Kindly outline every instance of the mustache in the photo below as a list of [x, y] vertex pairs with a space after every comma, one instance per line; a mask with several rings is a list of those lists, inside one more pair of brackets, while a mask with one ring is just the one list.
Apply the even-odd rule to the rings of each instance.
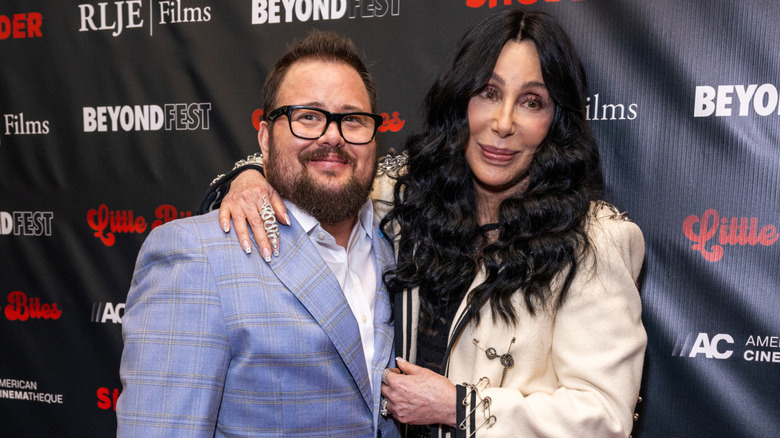
[[355, 158], [347, 154], [342, 148], [334, 147], [320, 147], [313, 150], [304, 152], [299, 155], [299, 160], [303, 165], [310, 161], [315, 160], [322, 159], [330, 155], [335, 155], [340, 159], [353, 166], [355, 165]]

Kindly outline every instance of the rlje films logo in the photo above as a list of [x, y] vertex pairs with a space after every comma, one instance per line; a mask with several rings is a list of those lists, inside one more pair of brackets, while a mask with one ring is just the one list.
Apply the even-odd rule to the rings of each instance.
[[252, 0], [252, 24], [274, 24], [282, 22], [289, 23], [296, 21], [301, 22], [329, 20], [364, 18], [385, 17], [388, 13], [392, 16], [398, 16], [400, 12], [400, 0]]
[[[154, 24], [165, 25], [187, 23], [207, 22], [211, 20], [211, 6], [191, 5], [192, 2], [183, 0], [148, 0], [148, 10], [144, 10], [144, 3], [140, 0], [120, 1], [82, 4], [78, 5], [80, 18], [79, 32], [101, 31], [110, 32], [113, 37], [117, 37], [127, 29], [142, 29], [148, 24], [149, 34], [153, 35]], [[148, 23], [144, 17], [149, 17]]]
[[[87, 213], [87, 222], [94, 232], [94, 236], [100, 239], [105, 246], [113, 246], [116, 241], [116, 234], [123, 233], [145, 233], [148, 227], [148, 223], [144, 217], [140, 216], [136, 216], [132, 210], [110, 210], [106, 204], [102, 204], [96, 209], [90, 209]], [[152, 229], [158, 226], [176, 219], [192, 216], [192, 211], [179, 211], [174, 206], [165, 204], [156, 208], [154, 214], [156, 219], [152, 224]]]
[[761, 226], [758, 217], [721, 217], [715, 209], [708, 209], [701, 216], [691, 215], [686, 218], [683, 223], [683, 231], [685, 236], [694, 243], [690, 249], [700, 252], [707, 261], [716, 262], [723, 258], [725, 251], [725, 247], [737, 245], [743, 246], [747, 245], [754, 246], [758, 245], [767, 246], [775, 244], [780, 236], [775, 226], [770, 224]]
[[[702, 358], [719, 360], [732, 359], [740, 359], [747, 362], [780, 363], [780, 337], [776, 336], [756, 335], [748, 335], [745, 339], [738, 342], [732, 334], [722, 333], [712, 334], [704, 332], [689, 333], [683, 337], [678, 337], [671, 356], [690, 358]], [[736, 350], [741, 345], [741, 351]]]
[[63, 395], [41, 392], [38, 389], [38, 382], [34, 381], [4, 378], [0, 378], [0, 399], [9, 399], [31, 401], [52, 404], [63, 404]]
[[209, 130], [210, 120], [211, 103], [186, 103], [166, 104], [162, 107], [157, 105], [139, 105], [83, 107], [83, 126], [84, 132], [116, 132], [120, 130], [125, 131], [157, 131], [163, 129], [167, 131], [176, 130]]

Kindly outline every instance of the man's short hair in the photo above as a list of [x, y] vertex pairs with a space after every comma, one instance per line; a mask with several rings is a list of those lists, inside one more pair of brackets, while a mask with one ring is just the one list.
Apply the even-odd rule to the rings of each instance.
[[296, 41], [290, 46], [284, 56], [278, 61], [267, 77], [263, 87], [264, 105], [264, 111], [266, 115], [278, 106], [276, 100], [279, 88], [289, 68], [296, 62], [308, 60], [327, 62], [338, 62], [346, 64], [354, 68], [360, 74], [369, 96], [372, 112], [376, 112], [376, 91], [374, 79], [369, 73], [359, 54], [355, 45], [350, 39], [333, 32], [328, 31], [314, 30], [305, 39]]

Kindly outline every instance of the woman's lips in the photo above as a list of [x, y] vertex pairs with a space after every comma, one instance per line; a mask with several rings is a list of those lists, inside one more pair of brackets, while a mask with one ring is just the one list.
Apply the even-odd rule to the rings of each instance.
[[499, 161], [503, 162], [510, 161], [517, 153], [517, 152], [506, 149], [496, 147], [492, 146], [479, 144], [480, 149], [483, 155], [488, 159], [494, 161]]

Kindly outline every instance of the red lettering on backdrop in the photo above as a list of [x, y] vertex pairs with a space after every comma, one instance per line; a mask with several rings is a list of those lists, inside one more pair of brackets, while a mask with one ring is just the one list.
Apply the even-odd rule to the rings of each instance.
[[7, 39], [11, 37], [14, 39], [40, 37], [42, 36], [41, 28], [42, 20], [42, 14], [33, 12], [28, 14], [14, 14], [12, 19], [4, 15], [0, 15], [0, 40]]
[[[134, 216], [133, 210], [110, 210], [106, 204], [102, 204], [96, 209], [90, 209], [87, 213], [87, 221], [91, 229], [95, 231], [93, 235], [98, 238], [107, 246], [113, 246], [116, 241], [116, 233], [143, 233], [147, 231], [148, 224], [145, 218], [141, 216]], [[154, 228], [167, 222], [180, 218], [188, 217], [193, 214], [189, 211], [179, 211], [172, 205], [165, 204], [156, 208], [155, 212], [155, 216], [158, 220], [154, 221], [151, 228]]]
[[[758, 244], [765, 246], [773, 245], [780, 237], [775, 225], [765, 225], [759, 229], [758, 218], [736, 217], [730, 218], [726, 217], [720, 218], [718, 212], [713, 209], [707, 209], [701, 217], [693, 215], [689, 216], [684, 220], [683, 229], [685, 236], [694, 243], [690, 249], [701, 252], [704, 258], [711, 262], [719, 261], [724, 255], [724, 245], [749, 245], [754, 246]], [[717, 244], [712, 245], [710, 250], [706, 249], [706, 244], [717, 235]], [[698, 224], [698, 231], [693, 229]]]
[[383, 121], [382, 125], [377, 129], [381, 132], [391, 131], [392, 132], [399, 132], [403, 127], [405, 123], [405, 120], [399, 119], [399, 112], [396, 111], [392, 113], [392, 118], [386, 113], [382, 113]]
[[97, 397], [98, 399], [97, 406], [101, 409], [107, 410], [110, 409], [116, 410], [116, 403], [118, 398], [120, 394], [120, 390], [115, 388], [112, 393], [108, 388], [102, 387], [97, 389]]
[[158, 207], [155, 211], [155, 216], [158, 220], [154, 221], [152, 225], [152, 229], [158, 226], [171, 221], [180, 218], [189, 217], [193, 214], [188, 211], [183, 211], [179, 212], [174, 206], [165, 204]]
[[6, 318], [12, 321], [25, 321], [30, 318], [37, 319], [59, 319], [62, 313], [57, 307], [56, 302], [50, 305], [46, 303], [42, 304], [39, 298], [28, 298], [26, 294], [20, 291], [13, 291], [7, 296], [8, 304], [5, 308], [5, 314]]
[[257, 109], [253, 111], [252, 118], [252, 123], [255, 129], [255, 130], [259, 130], [259, 126], [263, 115], [264, 113], [263, 109]]
[[[466, 6], [473, 8], [477, 8], [481, 7], [485, 5], [486, 0], [466, 0]], [[519, 3], [523, 5], [530, 5], [536, 3], [541, 0], [515, 0]], [[497, 6], [497, 0], [489, 0], [488, 5], [491, 9]], [[508, 5], [512, 4], [512, 0], [503, 0], [503, 5]], [[561, 0], [542, 0], [545, 2], [558, 2]], [[581, 0], [570, 0], [573, 1], [583, 1]]]

